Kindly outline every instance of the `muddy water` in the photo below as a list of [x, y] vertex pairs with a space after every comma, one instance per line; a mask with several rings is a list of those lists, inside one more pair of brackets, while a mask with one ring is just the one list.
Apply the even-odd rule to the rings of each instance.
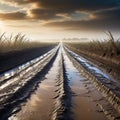
[[55, 82], [57, 79], [59, 71], [59, 65], [61, 56], [60, 55], [60, 50], [53, 65], [48, 73], [39, 85], [39, 86], [35, 93], [33, 93], [33, 95], [28, 100], [24, 106], [23, 104], [21, 111], [13, 115], [8, 119], [11, 120], [48, 120], [50, 119], [50, 115], [52, 112], [54, 102], [55, 92]]
[[[68, 93], [72, 95], [70, 98], [72, 98], [72, 101], [69, 103], [72, 104], [72, 108], [71, 108], [73, 115], [73, 119], [76, 120], [107, 120], [103, 113], [97, 105], [98, 102], [103, 98], [101, 95], [85, 77], [83, 77], [73, 65], [72, 63], [66, 55], [64, 51], [65, 50], [62, 50], [64, 58], [65, 67], [66, 71], [66, 76], [67, 76], [69, 80], [68, 83], [72, 91], [72, 93]], [[23, 106], [22, 104], [21, 110], [17, 113], [12, 115], [9, 119], [10, 120], [50, 120], [51, 118], [51, 113], [53, 113], [53, 110], [55, 106], [55, 97], [57, 92], [55, 92], [56, 90], [56, 81], [58, 81], [58, 78], [60, 70], [61, 50], [60, 50], [54, 63], [50, 70], [46, 75], [44, 79], [42, 80], [37, 89], [31, 96]], [[64, 99], [64, 100], [68, 100], [69, 98], [68, 99]], [[65, 81], [64, 83], [61, 84], [65, 84]], [[68, 88], [69, 87], [65, 88], [68, 89]], [[59, 90], [58, 93], [60, 92]]]
[[102, 100], [102, 96], [101, 95], [85, 77], [83, 77], [73, 65], [72, 63], [66, 55], [64, 51], [63, 52], [64, 58], [65, 62], [64, 60], [67, 76], [70, 81], [69, 80], [69, 84], [71, 89], [74, 94], [72, 97], [73, 103], [73, 108], [72, 112], [74, 113], [74, 120], [106, 120], [108, 119], [104, 116], [103, 112], [100, 111], [100, 108], [98, 108], [97, 103], [101, 98]]

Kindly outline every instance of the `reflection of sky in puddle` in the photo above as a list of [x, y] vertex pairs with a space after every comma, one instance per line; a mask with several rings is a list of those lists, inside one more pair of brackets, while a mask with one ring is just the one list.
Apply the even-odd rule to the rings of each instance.
[[[35, 93], [30, 100], [31, 107], [35, 107], [39, 104], [38, 103], [42, 102], [43, 100], [39, 98], [41, 97], [38, 97]], [[32, 109], [33, 109], [34, 108], [32, 108]]]
[[52, 86], [48, 84], [43, 84], [45, 85], [41, 85], [40, 88], [44, 90], [48, 90], [48, 89], [52, 88]]
[[81, 86], [81, 85], [80, 81], [83, 80], [81, 81], [85, 80], [83, 78], [85, 77], [81, 76], [81, 75], [78, 70], [74, 67], [72, 62], [70, 60], [65, 53], [64, 49], [63, 52], [64, 57], [65, 61], [65, 64], [67, 76], [70, 81], [69, 82], [70, 86], [75, 90], [77, 91], [78, 90], [83, 88], [79, 86]]
[[9, 120], [19, 120], [17, 117], [13, 116], [9, 118], [7, 119]]

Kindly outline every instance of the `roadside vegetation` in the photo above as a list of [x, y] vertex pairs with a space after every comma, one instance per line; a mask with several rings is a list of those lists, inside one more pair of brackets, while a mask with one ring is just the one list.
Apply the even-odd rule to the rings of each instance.
[[12, 51], [20, 51], [20, 50], [32, 48], [37, 47], [49, 46], [50, 44], [54, 45], [52, 44], [57, 44], [55, 43], [48, 43], [38, 42], [34, 41], [36, 42], [31, 41], [24, 35], [20, 33], [19, 33], [16, 35], [12, 35], [12, 34], [8, 37], [7, 38], [5, 33], [4, 33], [0, 35], [0, 53], [4, 53]]
[[105, 68], [106, 70], [107, 68], [107, 72], [111, 73], [116, 77], [117, 75], [119, 80], [120, 78], [119, 76], [120, 72], [120, 39], [118, 39], [116, 40], [111, 33], [112, 32], [107, 32], [108, 39], [102, 40], [95, 40], [87, 42], [80, 42], [76, 43], [74, 42], [66, 43], [67, 48], [68, 47], [79, 54], [82, 55], [87, 58], [95, 62], [97, 62], [97, 64]]
[[113, 57], [111, 56], [116, 56], [120, 55], [120, 39], [116, 40], [114, 38], [112, 34], [110, 33], [112, 32], [108, 32], [107, 35], [108, 35], [108, 39], [104, 40], [95, 40], [87, 42], [83, 42], [75, 43], [73, 42], [69, 43], [69, 45], [76, 48], [76, 49], [92, 53], [93, 54], [100, 55], [104, 57], [106, 56]]

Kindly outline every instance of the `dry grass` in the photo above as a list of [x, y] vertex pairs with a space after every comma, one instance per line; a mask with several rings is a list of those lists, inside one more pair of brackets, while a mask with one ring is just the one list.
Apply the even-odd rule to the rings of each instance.
[[120, 81], [120, 76], [119, 78], [120, 72], [120, 39], [116, 40], [111, 33], [112, 32], [108, 32], [106, 33], [108, 37], [108, 39], [106, 40], [101, 40], [103, 41], [97, 40], [96, 40], [89, 42], [81, 42], [77, 43], [73, 42], [69, 43], [66, 43], [66, 46], [73, 50], [75, 52], [92, 61], [98, 65], [99, 66], [103, 68], [108, 72], [106, 73], [110, 73], [113, 77], [119, 81]]
[[108, 39], [106, 40], [101, 41], [99, 40], [94, 40], [90, 42], [86, 42], [74, 43], [69, 43], [69, 45], [76, 48], [77, 49], [79, 49], [83, 51], [89, 52], [94, 54], [104, 56], [102, 57], [107, 56], [113, 57], [111, 56], [116, 56], [120, 55], [120, 42], [119, 38], [118, 40], [115, 40], [112, 34], [110, 33], [112, 32], [107, 32], [109, 33], [105, 33], [108, 35]]
[[6, 53], [4, 52], [14, 51], [26, 49], [35, 47], [39, 47], [46, 46], [51, 44], [53, 43], [44, 43], [38, 42], [28, 41], [30, 40], [26, 38], [26, 36], [20, 33], [18, 33], [18, 34], [13, 36], [12, 33], [10, 37], [6, 37], [5, 33], [4, 32], [1, 36], [0, 34], [0, 53]]
[[30, 44], [28, 39], [26, 39], [25, 35], [20, 34], [14, 35], [16, 36], [11, 35], [10, 37], [6, 37], [4, 32], [0, 37], [0, 52], [6, 52], [14, 50], [18, 50], [28, 47], [29, 45]]

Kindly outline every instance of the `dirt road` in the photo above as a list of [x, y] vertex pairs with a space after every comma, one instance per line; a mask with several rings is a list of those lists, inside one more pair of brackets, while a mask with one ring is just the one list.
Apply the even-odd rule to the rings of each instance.
[[[105, 95], [110, 93], [104, 93], [103, 85], [99, 85], [99, 88], [96, 84], [97, 78], [98, 76], [100, 78], [99, 82], [105, 85], [106, 88], [110, 88], [107, 83], [110, 79], [104, 83], [102, 77], [106, 80], [110, 77], [105, 74], [97, 68], [90, 62], [74, 53], [66, 48], [61, 44], [47, 53], [27, 63], [16, 69], [14, 69], [7, 73], [7, 72], [2, 76], [0, 76], [0, 120], [59, 120], [109, 120], [107, 119], [114, 120], [119, 120], [120, 118], [119, 108], [114, 106], [111, 101], [114, 101], [114, 104], [116, 104], [116, 97], [118, 97], [120, 91], [116, 92], [115, 90], [111, 90], [111, 97], [114, 91], [114, 100], [110, 100], [109, 101], [110, 97]], [[111, 80], [116, 86], [117, 90], [119, 87], [114, 80]], [[96, 81], [91, 80], [92, 75], [94, 75]], [[118, 107], [119, 105], [119, 98], [118, 100]], [[97, 75], [99, 71], [99, 76]]]

